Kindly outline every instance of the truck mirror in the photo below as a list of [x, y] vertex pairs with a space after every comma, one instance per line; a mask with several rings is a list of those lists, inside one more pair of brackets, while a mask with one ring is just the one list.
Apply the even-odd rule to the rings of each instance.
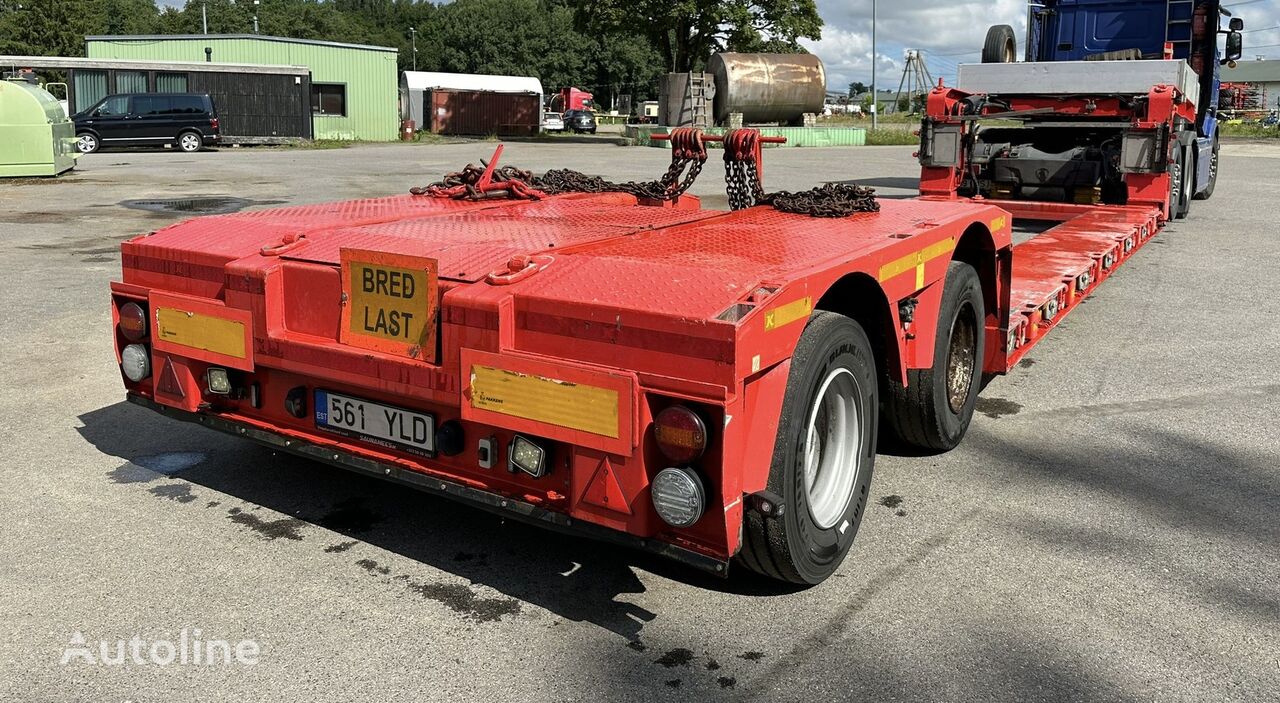
[[1226, 42], [1225, 61], [1235, 61], [1241, 58], [1243, 50], [1243, 41], [1241, 32], [1237, 31], [1232, 31], [1227, 34]]
[[1244, 28], [1244, 22], [1242, 18], [1233, 17], [1229, 21], [1229, 30], [1233, 32], [1241, 32]]

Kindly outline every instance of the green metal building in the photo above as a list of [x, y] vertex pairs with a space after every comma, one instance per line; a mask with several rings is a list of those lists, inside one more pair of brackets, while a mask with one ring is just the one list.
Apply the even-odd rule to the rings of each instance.
[[[397, 50], [393, 48], [255, 35], [155, 35], [151, 36], [86, 36], [86, 56], [91, 59], [139, 59], [155, 61], [192, 62], [205, 61], [245, 64], [306, 66], [311, 72], [311, 104], [315, 139], [390, 141], [397, 139], [399, 124]], [[145, 85], [126, 90], [117, 84], [113, 92], [148, 92]]]

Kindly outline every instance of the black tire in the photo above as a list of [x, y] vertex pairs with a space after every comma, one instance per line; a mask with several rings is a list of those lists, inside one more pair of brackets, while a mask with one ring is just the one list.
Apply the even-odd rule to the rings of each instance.
[[98, 136], [90, 132], [82, 132], [77, 135], [77, 149], [83, 154], [88, 154], [97, 152], [101, 147], [101, 142]]
[[1170, 169], [1170, 185], [1169, 206], [1167, 214], [1168, 220], [1177, 220], [1185, 218], [1189, 209], [1189, 198], [1187, 191], [1191, 182], [1189, 175], [1190, 169], [1187, 162], [1189, 151], [1180, 138], [1175, 145], [1174, 162]]
[[993, 25], [988, 30], [982, 51], [981, 63], [1010, 63], [1016, 61], [1016, 39], [1012, 25]]
[[[867, 504], [875, 457], [878, 414], [877, 368], [871, 344], [861, 326], [846, 316], [819, 310], [809, 320], [792, 357], [767, 488], [780, 499], [784, 510], [766, 516], [757, 510], [746, 511], [740, 562], [747, 568], [775, 580], [806, 585], [821, 583], [839, 567], [853, 543]], [[809, 423], [837, 415], [824, 403], [820, 411], [815, 402], [825, 399], [818, 394], [839, 383], [849, 387], [850, 408], [856, 406], [859, 435], [849, 446], [857, 459], [855, 465], [837, 464], [849, 470], [848, 491], [838, 490], [829, 494], [833, 499], [824, 510], [812, 505], [806, 483], [806, 446], [819, 439], [810, 437]], [[828, 455], [832, 433], [829, 425], [816, 452], [819, 460], [838, 455], [839, 445]], [[815, 518], [815, 509], [831, 518], [824, 524]]]
[[980, 277], [969, 264], [952, 261], [948, 268], [938, 317], [932, 369], [908, 370], [908, 383], [905, 387], [891, 379], [886, 382], [886, 420], [897, 439], [914, 448], [937, 452], [951, 450], [962, 440], [971, 422], [980, 387], [985, 360], [985, 307]]
[[1195, 163], [1193, 142], [1182, 146], [1183, 176], [1183, 186], [1175, 219], [1184, 219], [1189, 215], [1195, 184]]
[[185, 153], [195, 153], [203, 150], [203, 137], [200, 133], [193, 130], [180, 132], [174, 141], [179, 150]]
[[1220, 144], [1218, 138], [1215, 136], [1211, 152], [1211, 160], [1209, 166], [1209, 179], [1206, 188], [1192, 196], [1196, 200], [1207, 200], [1212, 197], [1214, 191], [1216, 186], [1216, 180], [1220, 163], [1219, 158], [1219, 154]]

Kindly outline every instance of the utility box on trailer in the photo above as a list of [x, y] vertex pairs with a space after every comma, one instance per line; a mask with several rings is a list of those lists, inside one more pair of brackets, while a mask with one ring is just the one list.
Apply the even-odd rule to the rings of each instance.
[[75, 147], [75, 129], [57, 99], [37, 85], [25, 80], [0, 80], [0, 177], [56, 176], [73, 168], [79, 155]]

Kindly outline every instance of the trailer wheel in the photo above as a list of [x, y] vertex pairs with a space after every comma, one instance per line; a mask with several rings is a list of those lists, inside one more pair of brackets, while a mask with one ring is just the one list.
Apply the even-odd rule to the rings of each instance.
[[989, 28], [985, 40], [981, 57], [981, 63], [1011, 63], [1016, 61], [1016, 37], [1011, 25], [994, 25]]
[[808, 585], [820, 583], [837, 569], [851, 547], [865, 510], [875, 459], [878, 411], [877, 368], [869, 339], [861, 327], [851, 318], [821, 310], [811, 316], [792, 358], [767, 487], [781, 501], [781, 510], [747, 512], [744, 518], [743, 545], [738, 558], [748, 569], [777, 580]]
[[932, 369], [908, 370], [908, 383], [906, 387], [891, 380], [887, 382], [886, 415], [894, 434], [903, 442], [916, 448], [934, 451], [947, 451], [958, 445], [969, 427], [980, 388], [985, 359], [985, 309], [981, 282], [975, 270], [966, 263], [952, 261], [945, 280], [938, 318]]
[[1209, 172], [1209, 177], [1207, 187], [1202, 191], [1197, 193], [1192, 197], [1196, 200], [1207, 200], [1212, 196], [1215, 189], [1219, 166], [1219, 154], [1220, 144], [1216, 136], [1215, 136], [1210, 159], [1208, 166]]

